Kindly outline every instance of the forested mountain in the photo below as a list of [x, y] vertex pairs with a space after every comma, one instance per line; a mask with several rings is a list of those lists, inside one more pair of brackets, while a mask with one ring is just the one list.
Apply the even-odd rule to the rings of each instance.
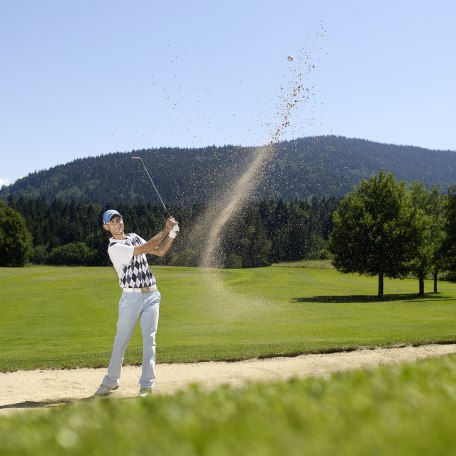
[[[100, 204], [139, 203], [157, 203], [158, 199], [139, 161], [131, 160], [131, 156], [141, 156], [164, 200], [169, 204], [190, 205], [196, 203], [204, 203], [221, 191], [228, 189], [235, 178], [239, 176], [259, 149], [230, 146], [217, 147], [213, 146], [199, 149], [165, 148], [116, 153], [81, 159], [31, 174], [0, 190], [0, 198], [5, 200], [10, 195], [36, 198], [43, 197], [49, 201], [56, 199]], [[258, 199], [282, 199], [289, 202], [297, 198], [343, 196], [362, 180], [382, 170], [392, 172], [399, 181], [420, 181], [427, 185], [438, 184], [444, 190], [456, 183], [456, 152], [431, 150], [417, 147], [382, 144], [364, 140], [332, 136], [319, 136], [280, 142], [274, 146], [275, 152], [259, 184]]]

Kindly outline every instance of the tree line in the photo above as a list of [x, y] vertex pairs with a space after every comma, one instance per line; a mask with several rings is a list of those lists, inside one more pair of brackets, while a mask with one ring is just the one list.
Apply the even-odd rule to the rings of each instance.
[[456, 213], [456, 186], [450, 188], [447, 195], [442, 195], [438, 186], [427, 188], [421, 183], [415, 182], [408, 187], [402, 182], [397, 182], [392, 173], [382, 172], [361, 183], [342, 199], [333, 215], [334, 226], [329, 239], [329, 248], [334, 266], [340, 271], [346, 273], [358, 273], [378, 277], [378, 297], [384, 297], [384, 277], [400, 278], [412, 275], [419, 280], [419, 295], [424, 295], [424, 279], [430, 275], [434, 277], [434, 292], [437, 292], [437, 279], [440, 271], [455, 271], [456, 261], [455, 251], [456, 235], [454, 224]]
[[[341, 272], [378, 276], [378, 296], [384, 295], [384, 278], [400, 278], [413, 276], [418, 279], [419, 294], [424, 295], [424, 279], [433, 276], [435, 293], [439, 274], [443, 271], [455, 274], [456, 265], [456, 184], [443, 194], [438, 186], [427, 187], [418, 181], [408, 185], [397, 181], [392, 173], [381, 172], [363, 181], [342, 199], [324, 198], [297, 199], [291, 202], [269, 200], [247, 204], [226, 227], [221, 244], [222, 266], [228, 268], [243, 268], [267, 266], [274, 263], [314, 259], [330, 258], [334, 266]], [[7, 204], [0, 202], [0, 266], [19, 266], [28, 261], [36, 264], [103, 266], [111, 264], [106, 252], [108, 236], [101, 226], [101, 214], [113, 205], [86, 204], [56, 200], [49, 203], [43, 198], [31, 199], [10, 197]], [[192, 232], [206, 208], [202, 203], [188, 207], [170, 206], [171, 213], [180, 221], [181, 231], [170, 254], [162, 258], [151, 258], [151, 262], [170, 265], [197, 266], [204, 246], [196, 243]], [[165, 217], [161, 207], [141, 203], [125, 204], [115, 206], [124, 217], [127, 232], [136, 232], [147, 239], [163, 228]]]
[[[21, 256], [17, 248], [15, 255], [5, 255], [1, 261], [3, 266], [19, 265], [29, 261], [34, 264], [103, 266], [111, 264], [106, 251], [109, 237], [101, 223], [101, 215], [106, 209], [114, 207], [124, 216], [126, 232], [135, 232], [147, 240], [164, 226], [165, 216], [161, 207], [142, 203], [135, 204], [103, 205], [55, 200], [49, 203], [43, 198], [10, 197], [3, 207], [16, 212], [23, 221], [23, 228], [15, 227], [17, 232], [25, 230], [30, 233], [27, 248]], [[328, 256], [327, 242], [331, 227], [331, 216], [339, 201], [334, 198], [311, 198], [307, 200], [297, 199], [293, 202], [273, 201], [252, 202], [244, 207], [226, 228], [223, 234], [222, 253], [224, 267], [237, 268], [266, 266], [273, 263]], [[162, 258], [150, 258], [151, 262], [167, 265], [198, 266], [204, 245], [197, 245], [192, 238], [192, 231], [207, 207], [202, 204], [196, 204], [189, 207], [169, 206], [170, 211], [180, 223], [181, 230], [169, 254]], [[10, 213], [5, 219], [13, 218]]]

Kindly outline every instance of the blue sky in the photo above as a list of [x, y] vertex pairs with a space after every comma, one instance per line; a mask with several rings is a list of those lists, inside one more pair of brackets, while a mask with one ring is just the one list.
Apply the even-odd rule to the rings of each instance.
[[[454, 124], [456, 104], [456, 2], [449, 0], [319, 0], [238, 0], [222, 2], [203, 0], [146, 1], [94, 0], [0, 0], [0, 151], [1, 155], [0, 186], [28, 174], [79, 158], [135, 149], [158, 147], [196, 147], [212, 145], [262, 145], [270, 140], [272, 129], [281, 122], [281, 107], [294, 77], [303, 68], [305, 84], [312, 96], [295, 107], [290, 125], [279, 139], [331, 134], [360, 138], [387, 143], [456, 150], [456, 138]], [[296, 57], [291, 63], [286, 60], [290, 54]], [[309, 62], [315, 67], [307, 71]]]

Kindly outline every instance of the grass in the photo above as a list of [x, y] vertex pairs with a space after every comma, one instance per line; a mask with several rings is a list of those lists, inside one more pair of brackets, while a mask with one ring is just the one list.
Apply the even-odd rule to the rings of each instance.
[[286, 262], [278, 263], [274, 264], [275, 267], [301, 268], [320, 269], [334, 269], [333, 263], [329, 260], [299, 260], [301, 261], [290, 262]]
[[[303, 353], [349, 350], [360, 347], [389, 346], [400, 344], [445, 343], [456, 341], [456, 285], [449, 282], [440, 283], [440, 293], [417, 297], [417, 280], [389, 280], [385, 282], [386, 299], [380, 302], [376, 297], [376, 278], [344, 275], [330, 269], [313, 269], [298, 267], [273, 267], [245, 270], [207, 270], [195, 268], [154, 267], [162, 297], [158, 341], [158, 362], [189, 362], [205, 360], [231, 360]], [[119, 293], [113, 268], [32, 267], [22, 269], [0, 268], [0, 372], [23, 369], [89, 367], [105, 367], [109, 359], [115, 330]], [[126, 364], [141, 364], [140, 333], [138, 327], [127, 351]]]
[[389, 366], [322, 377], [267, 384], [250, 385], [242, 388], [222, 387], [209, 391], [192, 388], [171, 396], [157, 396], [124, 400], [104, 399], [51, 409], [46, 413], [29, 413], [0, 418], [0, 454], [37, 456], [106, 454], [135, 456], [145, 454], [183, 456], [215, 456], [235, 455], [264, 456], [282, 454], [291, 455], [335, 455], [342, 456], [375, 455], [402, 456], [455, 454], [456, 446], [453, 418], [456, 401], [456, 356], [452, 355], [437, 359], [430, 359], [407, 365]]
[[[399, 366], [390, 366], [278, 383], [252, 384], [242, 388], [222, 387], [207, 391], [193, 387], [173, 395], [125, 399], [101, 399], [23, 413], [0, 417], [0, 454], [37, 456], [106, 454], [194, 456], [256, 455], [372, 455], [403, 456], [425, 454], [451, 455], [456, 452], [456, 435], [452, 426], [456, 397], [456, 355]], [[238, 359], [286, 354], [335, 351], [370, 346], [456, 342], [456, 284], [440, 282], [440, 293], [417, 297], [415, 280], [385, 281], [386, 300], [376, 299], [376, 279], [338, 273], [334, 270], [298, 265], [283, 265], [261, 269], [223, 271], [166, 267], [154, 267], [163, 297], [158, 338], [158, 361], [193, 361], [209, 359]], [[0, 269], [0, 371], [54, 367], [107, 366], [114, 334], [119, 293], [113, 268], [67, 268], [34, 267], [23, 269]], [[140, 334], [137, 330], [127, 352], [127, 363], [141, 363]]]

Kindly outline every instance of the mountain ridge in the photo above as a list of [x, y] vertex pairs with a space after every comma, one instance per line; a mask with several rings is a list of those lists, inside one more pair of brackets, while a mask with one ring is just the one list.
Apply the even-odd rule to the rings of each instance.
[[[261, 148], [226, 145], [200, 148], [164, 148], [133, 150], [129, 152], [115, 152], [94, 157], [81, 158], [44, 170], [32, 173], [0, 189], [0, 199], [26, 197], [97, 203], [144, 202], [159, 203], [158, 199], [143, 169], [137, 161], [131, 160], [132, 156], [141, 156], [145, 163], [162, 197], [167, 204], [190, 204], [205, 203], [226, 191], [249, 164], [255, 153], [261, 153]], [[456, 152], [374, 142], [370, 140], [329, 135], [299, 138], [274, 144], [275, 152], [258, 179], [257, 199], [280, 199], [291, 201], [298, 198], [343, 196], [362, 180], [381, 170], [392, 172], [397, 180], [407, 182], [420, 181], [427, 185], [439, 185], [443, 191], [456, 183]]]

